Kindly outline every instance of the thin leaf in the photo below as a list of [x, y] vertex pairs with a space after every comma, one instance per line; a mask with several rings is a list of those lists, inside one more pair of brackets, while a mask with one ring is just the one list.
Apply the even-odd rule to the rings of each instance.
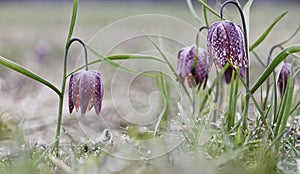
[[[273, 123], [274, 132], [274, 136], [275, 138], [278, 134], [279, 129], [281, 125], [282, 119], [284, 114], [285, 108], [287, 101], [287, 96], [288, 95], [284, 94], [281, 100], [279, 108], [278, 113], [275, 113]], [[288, 89], [287, 89], [285, 93], [288, 92]]]
[[[243, 9], [243, 11], [245, 19], [247, 30], [247, 35], [248, 37], [249, 38], [250, 38], [250, 34], [249, 36], [250, 30], [250, 9], [252, 5], [253, 1], [254, 0], [249, 0], [245, 5]], [[249, 39], [248, 38], [248, 41], [249, 42]], [[250, 43], [247, 44], [250, 45], [248, 44]]]
[[225, 72], [230, 65], [230, 63], [226, 63], [226, 64], [217, 75], [217, 76], [214, 80], [210, 87], [207, 91], [207, 93], [204, 97], [201, 104], [200, 105], [199, 109], [199, 113], [203, 110], [205, 105], [207, 101], [208, 95], [209, 97], [211, 93], [219, 81], [222, 77]]
[[169, 87], [166, 81], [164, 76], [160, 76], [162, 77], [158, 78], [158, 81], [162, 95], [163, 107], [160, 113], [161, 113], [159, 117], [158, 118], [157, 122], [155, 126], [154, 133], [155, 137], [156, 136], [160, 135], [157, 133], [164, 134], [167, 129], [167, 125], [166, 125], [168, 120], [169, 104]]
[[266, 38], [273, 28], [278, 21], [284, 17], [287, 13], [287, 11], [283, 13], [276, 18], [275, 19], [272, 23], [266, 30], [257, 40], [257, 41], [253, 43], [250, 47], [249, 51], [251, 51], [255, 48]]
[[71, 21], [68, 34], [67, 41], [66, 43], [70, 43], [69, 42], [72, 37], [72, 35], [73, 33], [76, 20], [78, 5], [78, 0], [74, 0], [73, 3], [73, 8]]
[[230, 131], [234, 126], [235, 117], [236, 113], [237, 98], [238, 90], [238, 79], [235, 80], [235, 71], [233, 71], [231, 81], [230, 90], [230, 94], [229, 109], [228, 113], [230, 114], [228, 116], [227, 131]]
[[[162, 51], [155, 42], [151, 39], [149, 35], [146, 34], [147, 37], [158, 51], [161, 55], [171, 70], [171, 72], [175, 74], [176, 78], [176, 79], [180, 79], [176, 72], [174, 67], [172, 65], [168, 59]], [[183, 82], [179, 80], [183, 88], [189, 99], [192, 104], [193, 102], [192, 98], [188, 92], [188, 91]]]
[[1, 56], [0, 57], [0, 64], [4, 65], [4, 66], [22, 74], [32, 79], [45, 85], [51, 89], [60, 96], [61, 94], [61, 93], [56, 87], [46, 80], [38, 75], [34, 73], [22, 66]]
[[[293, 99], [294, 83], [293, 84], [294, 79], [293, 78], [293, 74], [291, 73], [289, 76], [288, 81], [286, 93], [287, 97], [286, 98], [286, 104], [284, 108], [284, 112], [282, 116], [283, 118], [283, 119], [280, 125], [280, 132], [284, 131], [286, 128], [287, 121], [289, 116], [290, 116], [289, 114], [291, 110], [291, 106]], [[292, 72], [294, 71], [290, 71]]]
[[253, 50], [252, 53], [257, 60], [261, 65], [262, 67], [266, 67], [266, 66], [263, 62], [258, 54]]
[[90, 50], [91, 50], [94, 55], [100, 58], [100, 61], [103, 61], [107, 63], [116, 68], [120, 68], [120, 69], [125, 71], [126, 72], [138, 75], [141, 75], [151, 77], [159, 77], [159, 75], [147, 73], [140, 72], [126, 67], [121, 65], [121, 64], [115, 62], [101, 55], [95, 50], [89, 47], [86, 47]]
[[[121, 54], [119, 55], [111, 55], [103, 57], [100, 57], [100, 58], [90, 62], [87, 64], [90, 65], [95, 64], [103, 61], [103, 59], [108, 59], [113, 61], [116, 60], [127, 60], [131, 59], [140, 60], [153, 60], [158, 61], [163, 63], [167, 63], [157, 57], [149, 55], [135, 54]], [[75, 73], [76, 72], [86, 67], [83, 65], [69, 73], [66, 77], [68, 77]], [[143, 75], [142, 73], [141, 75]]]
[[275, 138], [271, 144], [272, 145], [269, 145], [264, 154], [265, 157], [269, 151], [270, 151], [272, 147], [278, 143], [283, 135], [284, 135], [285, 131], [282, 132]]
[[198, 2], [199, 2], [211, 12], [216, 16], [219, 18], [221, 17], [219, 13], [217, 12], [212, 8], [205, 2], [202, 0], [198, 0]]
[[290, 115], [294, 113], [292, 112], [296, 112], [295, 111], [300, 105], [300, 99], [295, 106], [294, 105], [293, 109], [291, 109]]
[[285, 49], [276, 56], [275, 58], [270, 64], [259, 78], [252, 88], [251, 88], [250, 92], [253, 94], [264, 82], [275, 69], [279, 63], [281, 63], [287, 56], [296, 52], [300, 52], [300, 45], [294, 45], [296, 46], [291, 46]]
[[[248, 87], [246, 83], [242, 77], [241, 77], [240, 73], [236, 73], [236, 75], [237, 75], [239, 79], [242, 83], [246, 90], [248, 96], [249, 95], [250, 95], [250, 99], [251, 98], [253, 102], [256, 107], [256, 108], [261, 116], [263, 115], [263, 112], [260, 107], [258, 103]], [[237, 72], [235, 68], [234, 70]]]
[[[205, 6], [203, 4], [203, 14], [205, 22], [205, 24], [208, 28], [209, 24], [207, 15], [207, 11]], [[207, 0], [204, 0], [205, 3], [207, 3]]]

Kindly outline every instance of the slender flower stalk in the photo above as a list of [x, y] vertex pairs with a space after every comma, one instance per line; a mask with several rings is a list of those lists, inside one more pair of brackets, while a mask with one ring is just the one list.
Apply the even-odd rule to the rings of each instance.
[[[266, 93], [266, 95], [264, 101], [263, 107], [264, 111], [267, 107], [267, 103], [269, 95], [269, 90], [271, 86], [269, 77], [267, 80]], [[273, 46], [270, 51], [268, 55], [267, 64], [268, 65], [270, 64], [273, 51], [277, 48], [280, 48], [281, 50], [285, 49], [281, 46], [283, 45], [278, 44], [278, 45]], [[276, 78], [275, 71], [273, 71], [273, 76], [274, 82]], [[275, 108], [277, 108], [277, 103], [275, 100], [274, 106], [275, 112], [276, 110]], [[277, 93], [274, 93], [275, 97], [274, 95], [274, 98], [277, 98]], [[274, 83], [275, 87], [277, 86]]]
[[68, 79], [67, 72], [67, 64], [68, 52], [70, 47], [73, 42], [78, 42], [82, 45], [84, 49], [85, 63], [85, 70], [74, 74], [70, 77], [69, 92], [69, 104], [69, 108], [70, 114], [75, 106], [77, 111], [80, 106], [82, 115], [84, 115], [86, 111], [91, 109], [94, 105], [97, 114], [99, 114], [101, 109], [103, 94], [103, 86], [102, 79], [100, 73], [93, 71], [89, 71], [88, 69], [87, 50], [85, 45], [83, 41], [78, 38], [72, 38], [67, 44], [65, 49], [64, 58], [64, 66], [61, 93], [59, 97], [59, 103], [58, 120], [57, 124], [55, 140], [54, 149], [57, 156], [58, 154], [60, 136], [60, 132], [62, 121], [63, 102], [65, 90], [66, 83], [67, 77]]
[[[246, 77], [246, 88], [249, 88], [245, 90], [248, 91], [249, 91], [250, 83], [250, 66], [249, 53], [248, 42], [247, 29], [245, 17], [243, 13], [243, 11], [239, 4], [235, 1], [230, 0], [223, 3], [220, 9], [220, 15], [222, 20], [223, 18], [223, 8], [228, 4], [233, 4], [239, 11], [241, 17], [243, 30], [244, 38], [245, 56], [247, 59], [247, 65], [249, 65], [245, 67], [246, 71], [245, 73]], [[247, 124], [248, 110], [250, 97], [251, 93], [247, 92], [245, 100], [245, 105], [243, 112], [243, 130], [245, 131], [247, 128]]]

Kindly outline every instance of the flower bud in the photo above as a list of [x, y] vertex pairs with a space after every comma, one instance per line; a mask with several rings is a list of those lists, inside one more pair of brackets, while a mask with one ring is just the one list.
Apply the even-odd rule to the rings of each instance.
[[284, 92], [285, 92], [288, 80], [288, 78], [291, 72], [291, 64], [289, 63], [283, 63], [278, 79], [277, 84], [279, 91], [281, 96], [283, 96]]

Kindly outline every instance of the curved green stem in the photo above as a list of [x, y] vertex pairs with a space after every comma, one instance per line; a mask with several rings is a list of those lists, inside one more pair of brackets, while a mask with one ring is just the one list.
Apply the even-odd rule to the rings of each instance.
[[63, 104], [65, 89], [66, 83], [67, 77], [68, 79], [67, 72], [67, 62], [68, 52], [70, 47], [72, 43], [76, 41], [80, 43], [83, 47], [85, 52], [85, 58], [86, 68], [84, 69], [88, 70], [88, 66], [87, 53], [86, 47], [83, 41], [78, 38], [74, 38], [70, 40], [69, 41], [66, 45], [65, 51], [64, 54], [64, 64], [63, 75], [61, 91], [59, 97], [59, 103], [58, 118], [56, 132], [54, 148], [55, 151], [57, 156], [58, 156], [59, 144], [60, 137], [60, 133], [62, 121]]
[[199, 36], [202, 30], [206, 29], [207, 31], [208, 29], [208, 27], [206, 26], [204, 26], [200, 28], [197, 33], [196, 38], [196, 55], [195, 53], [194, 58], [193, 69], [197, 68], [196, 67], [196, 66], [198, 55], [198, 50], [199, 40]]
[[[206, 7], [204, 5], [202, 6], [203, 8], [203, 13], [206, 26], [209, 26], [209, 24], [208, 20]], [[204, 0], [204, 3], [207, 3], [207, 0]]]
[[[271, 86], [269, 77], [267, 80], [266, 94], [263, 105], [263, 110], [265, 110], [267, 106], [267, 102], [269, 94], [269, 90]], [[276, 48], [280, 48], [281, 50], [285, 49], [281, 46], [283, 45], [276, 45], [272, 47], [269, 53], [267, 61], [267, 65], [269, 65], [271, 60], [271, 57], [273, 52]], [[275, 78], [275, 70], [273, 70], [273, 75]], [[275, 84], [275, 81], [274, 82]]]
[[[80, 43], [83, 47], [84, 49], [85, 65], [85, 70], [88, 70], [88, 64], [87, 53], [87, 49], [85, 44], [81, 39], [77, 38], [72, 38], [74, 39], [71, 39], [68, 43], [66, 47], [66, 50], [67, 52], [65, 52], [65, 57], [64, 61], [68, 61], [65, 59], [67, 59], [68, 50], [72, 43], [76, 41]], [[65, 66], [64, 68], [64, 73], [66, 77], [66, 68]], [[67, 62], [64, 62], [64, 64], [66, 67]]]

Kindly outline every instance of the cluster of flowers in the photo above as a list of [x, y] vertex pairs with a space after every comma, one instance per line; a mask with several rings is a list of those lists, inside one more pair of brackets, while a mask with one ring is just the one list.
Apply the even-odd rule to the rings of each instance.
[[[212, 63], [214, 63], [217, 69], [220, 70], [229, 62], [230, 66], [226, 70], [224, 74], [226, 83], [230, 83], [232, 78], [232, 72], [237, 69], [241, 77], [245, 77], [246, 69], [248, 66], [248, 59], [245, 45], [244, 32], [240, 26], [228, 20], [222, 20], [214, 23], [208, 28], [207, 41], [207, 51], [204, 49], [199, 47], [195, 44], [187, 47], [181, 48], [178, 54], [177, 73], [181, 82], [187, 81], [190, 87], [195, 87], [199, 85], [204, 87], [205, 89]], [[87, 110], [88, 112], [93, 106], [98, 116], [100, 114], [104, 92], [104, 89], [101, 74], [98, 72], [88, 70], [86, 57], [86, 69], [76, 73], [71, 76], [69, 84], [69, 111], [71, 114], [75, 106], [77, 112], [81, 108], [81, 115], [84, 116]], [[286, 88], [288, 76], [291, 72], [291, 64], [285, 63], [283, 64], [277, 83], [281, 96], [282, 96]]]
[[[232, 74], [233, 68], [239, 68], [240, 76], [245, 78], [245, 70], [248, 65], [248, 59], [246, 55], [244, 35], [242, 30], [240, 26], [228, 20], [221, 21], [214, 22], [208, 29], [207, 40], [207, 52], [202, 48], [196, 46], [196, 44], [188, 47], [181, 48], [178, 54], [177, 73], [181, 81], [184, 82], [186, 78], [190, 87], [195, 87], [203, 84], [203, 88], [205, 88], [212, 63], [213, 62], [218, 70], [222, 69], [228, 62], [232, 65], [227, 68], [224, 75], [226, 83], [230, 83], [232, 78]], [[282, 96], [286, 88], [288, 78], [291, 72], [291, 64], [287, 63], [283, 63], [278, 79], [277, 84], [279, 91]]]
[[[244, 41], [244, 37], [243, 32], [240, 26], [228, 20], [221, 21], [214, 22], [208, 29], [207, 40], [207, 52], [202, 48], [196, 48], [195, 44], [189, 47], [185, 47], [180, 50], [178, 56], [177, 73], [183, 83], [186, 77], [190, 87], [200, 84], [201, 86], [203, 82], [203, 88], [205, 88], [208, 77], [209, 72], [213, 61], [218, 70], [223, 68], [228, 61], [232, 65], [225, 72], [225, 79], [227, 83], [231, 82], [233, 68], [240, 68], [240, 74], [243, 78], [245, 75], [245, 69], [248, 65]], [[198, 51], [196, 54], [196, 49]]]

